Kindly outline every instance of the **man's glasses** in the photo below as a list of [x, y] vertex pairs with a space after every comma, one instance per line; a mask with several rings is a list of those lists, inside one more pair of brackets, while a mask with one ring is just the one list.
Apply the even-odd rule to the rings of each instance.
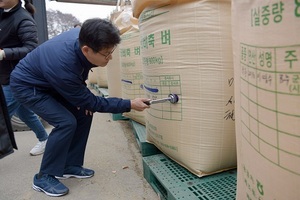
[[103, 53], [98, 52], [99, 54], [105, 57], [105, 59], [108, 59], [112, 54], [116, 48], [118, 46], [115, 46], [111, 52], [107, 55], [101, 54]]

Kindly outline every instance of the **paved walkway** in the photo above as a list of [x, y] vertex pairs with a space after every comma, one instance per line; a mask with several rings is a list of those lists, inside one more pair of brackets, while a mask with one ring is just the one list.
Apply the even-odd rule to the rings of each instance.
[[[56, 198], [64, 200], [156, 200], [160, 199], [148, 183], [143, 177], [142, 158], [129, 122], [121, 120], [117, 121], [113, 121], [110, 114], [102, 113], [95, 113], [87, 148], [84, 166], [95, 170], [95, 176], [89, 179], [83, 179], [81, 180], [73, 178], [61, 181], [70, 189], [69, 195]], [[35, 145], [37, 141], [33, 132], [29, 131], [15, 133], [17, 144], [19, 149], [12, 154], [0, 160], [0, 200], [42, 200], [51, 198], [43, 193], [34, 191], [31, 186], [33, 175], [38, 172], [42, 156], [30, 156], [29, 151]], [[49, 133], [52, 127], [47, 127]]]

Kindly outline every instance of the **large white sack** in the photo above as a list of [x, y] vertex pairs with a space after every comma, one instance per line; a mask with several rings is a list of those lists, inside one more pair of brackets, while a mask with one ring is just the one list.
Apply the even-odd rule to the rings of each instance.
[[[140, 33], [138, 29], [131, 29], [124, 33], [121, 37], [122, 41], [119, 46], [120, 50], [120, 58], [121, 76], [122, 94], [122, 98], [128, 99], [143, 98], [145, 97], [145, 93], [143, 87], [144, 82], [143, 77], [143, 69], [141, 57], [140, 52]], [[132, 111], [122, 114], [125, 116], [135, 121], [145, 125], [145, 111], [140, 111], [130, 110]]]
[[236, 167], [236, 150], [234, 116], [234, 96], [231, 27], [231, 1], [194, 1], [189, 3], [169, 5], [159, 8], [148, 8], [143, 11], [139, 19], [142, 58], [144, 73], [145, 91], [148, 98], [166, 98], [171, 93], [179, 94], [179, 101], [176, 105], [168, 102], [153, 105], [146, 112], [146, 120], [147, 140], [154, 144], [168, 156], [198, 176], [203, 176]]
[[154, 7], [156, 8], [172, 4], [183, 3], [189, 2], [194, 0], [132, 0], [132, 12], [134, 17], [138, 18], [143, 10], [149, 7]]
[[107, 66], [103, 67], [97, 67], [96, 70], [97, 85], [102, 88], [106, 88], [108, 87], [107, 72]]
[[112, 55], [112, 60], [110, 60], [106, 67], [107, 69], [107, 81], [109, 96], [112, 97], [122, 97], [122, 93], [121, 76], [120, 62], [119, 45], [118, 45], [114, 51]]
[[235, 80], [236, 114], [236, 125], [238, 157], [238, 167], [237, 200], [243, 200], [247, 199], [258, 200], [264, 199], [281, 200], [296, 200], [300, 198], [300, 111], [300, 1], [284, 0], [280, 1], [274, 0], [265, 1], [257, 0], [246, 1], [240, 0], [233, 0], [232, 10]]

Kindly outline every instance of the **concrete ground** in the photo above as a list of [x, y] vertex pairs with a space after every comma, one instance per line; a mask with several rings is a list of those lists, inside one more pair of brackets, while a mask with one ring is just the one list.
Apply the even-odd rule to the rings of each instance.
[[[95, 176], [88, 179], [77, 179], [73, 178], [61, 181], [71, 190], [68, 195], [56, 198], [64, 200], [159, 200], [158, 196], [143, 177], [143, 173], [142, 158], [129, 121], [113, 121], [110, 114], [102, 113], [95, 113], [89, 139], [87, 146], [85, 160], [85, 167], [95, 170]], [[0, 160], [0, 200], [40, 200], [52, 198], [41, 192], [37, 192], [31, 187], [34, 174], [38, 172], [42, 156], [30, 156], [29, 152], [37, 141], [35, 134], [31, 131], [24, 131], [22, 132], [15, 132], [16, 141], [19, 149], [12, 154]], [[47, 127], [48, 133], [51, 131], [51, 127]]]

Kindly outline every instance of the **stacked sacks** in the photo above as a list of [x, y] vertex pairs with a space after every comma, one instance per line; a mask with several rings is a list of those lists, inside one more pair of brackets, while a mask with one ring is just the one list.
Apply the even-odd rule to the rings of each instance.
[[96, 74], [97, 69], [95, 68], [93, 68], [93, 69], [89, 71], [88, 79], [88, 83], [91, 84], [97, 84], [97, 72]]
[[[143, 77], [142, 66], [143, 68], [140, 52], [140, 34], [138, 29], [132, 28], [121, 36], [122, 41], [120, 45], [120, 59], [122, 87], [122, 97], [128, 99], [132, 99], [141, 97], [145, 97], [145, 93], [143, 87], [144, 82]], [[138, 111], [132, 110], [129, 112], [122, 115], [129, 118], [144, 125], [145, 125], [145, 111], [140, 112]]]
[[[138, 19], [132, 16], [132, 8], [128, 1], [125, 1], [125, 4], [121, 6], [121, 10], [113, 20], [114, 24], [119, 28], [121, 35], [121, 42], [118, 46], [119, 53], [119, 57], [121, 88], [121, 98], [132, 99], [140, 97], [145, 97], [143, 86], [142, 64], [141, 64], [139, 36]], [[133, 120], [142, 124], [145, 124], [145, 116], [144, 112], [138, 112], [133, 110], [127, 113], [123, 113], [123, 116], [127, 117]]]
[[108, 87], [107, 78], [107, 68], [105, 67], [98, 67], [100, 66], [92, 68], [89, 72], [88, 79], [89, 84], [93, 84], [99, 86], [97, 87], [106, 88]]
[[135, 16], [134, 18], [132, 12], [132, 7], [129, 1], [125, 1], [124, 5], [121, 6], [121, 11], [118, 12], [118, 15], [116, 15], [114, 20], [113, 21], [115, 25], [119, 28], [120, 32], [121, 35], [126, 32], [130, 30], [132, 27], [136, 29], [138, 29], [138, 20]]
[[299, 129], [300, 119], [300, 39], [300, 1], [278, 1], [274, 0], [266, 1], [255, 0], [249, 1], [234, 0], [232, 7], [233, 44], [235, 79], [236, 113], [236, 126], [238, 157], [238, 171], [237, 196], [238, 200], [250, 199], [254, 200], [265, 199], [278, 199], [295, 200], [300, 198], [300, 133]]
[[[117, 97], [121, 98], [122, 96], [121, 72], [120, 63], [120, 57], [119, 48], [119, 44], [114, 51], [112, 55], [112, 60], [110, 60], [107, 66], [107, 81], [109, 96], [112, 97]], [[137, 20], [132, 17], [131, 5], [125, 5], [125, 1], [120, 1], [116, 8], [110, 15], [110, 20], [119, 30], [121, 35], [128, 30], [133, 26], [137, 27]]]
[[[112, 97], [117, 97], [121, 98], [122, 97], [121, 80], [120, 63], [119, 48], [119, 44], [114, 51], [112, 55], [112, 60], [109, 61], [106, 67], [107, 69], [106, 73], [107, 75], [107, 81], [109, 96]], [[116, 10], [113, 11], [110, 16], [110, 21], [116, 25], [115, 21], [122, 12], [123, 11], [119, 11], [119, 6], [117, 6]]]
[[179, 94], [179, 100], [177, 104], [164, 103], [151, 105], [151, 108], [146, 110], [146, 122], [147, 140], [157, 146], [161, 151], [199, 177], [237, 167], [236, 152], [234, 114], [234, 98], [232, 50], [231, 29], [231, 0], [221, 1], [193, 1], [188, 3], [174, 4], [158, 8], [147, 8], [140, 14], [139, 21], [145, 93], [149, 99], [165, 98], [171, 93]]
[[167, 5], [180, 3], [184, 3], [192, 1], [195, 1], [193, 0], [132, 0], [133, 16], [137, 18], [138, 18], [143, 10], [148, 7], [161, 7]]
[[110, 97], [117, 97], [121, 98], [122, 96], [122, 91], [121, 78], [120, 65], [119, 46], [117, 46], [117, 47], [113, 53], [112, 56], [112, 60], [109, 61], [106, 67], [107, 68], [106, 73], [107, 71], [107, 78], [108, 92]]
[[94, 71], [94, 69], [96, 69], [96, 75], [97, 81], [97, 85], [102, 88], [106, 88], [108, 87], [107, 72], [107, 67], [99, 67], [95, 68], [91, 69]]

